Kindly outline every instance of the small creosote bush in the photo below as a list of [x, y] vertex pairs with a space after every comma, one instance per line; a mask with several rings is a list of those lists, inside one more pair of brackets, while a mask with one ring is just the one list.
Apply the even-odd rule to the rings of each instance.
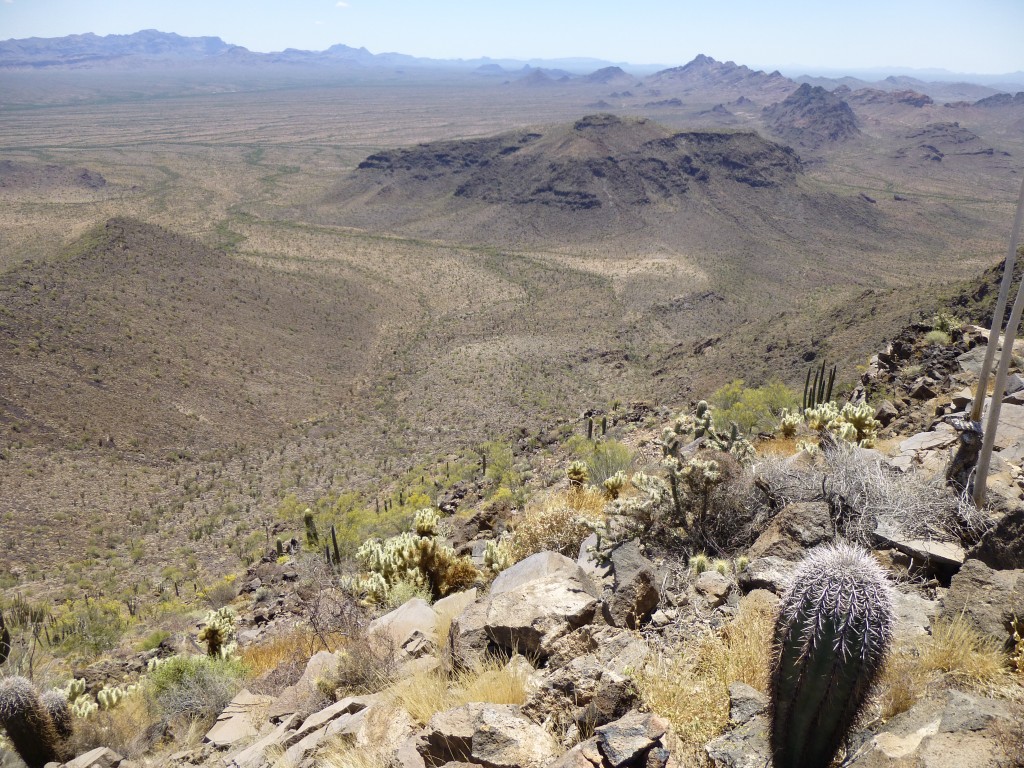
[[791, 587], [782, 599], [775, 625], [774, 646], [769, 685], [771, 716], [770, 738], [774, 768], [828, 768], [845, 736], [861, 712], [891, 644], [895, 620], [891, 589], [883, 570], [867, 551], [852, 545], [841, 543], [817, 547], [797, 566]]

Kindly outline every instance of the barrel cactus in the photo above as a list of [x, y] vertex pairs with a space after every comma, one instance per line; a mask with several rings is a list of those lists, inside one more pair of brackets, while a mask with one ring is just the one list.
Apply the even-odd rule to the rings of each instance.
[[884, 571], [866, 550], [844, 543], [817, 546], [797, 567], [791, 586], [783, 598], [775, 625], [774, 644], [769, 690], [772, 719], [770, 738], [775, 768], [828, 768], [846, 734], [860, 714], [870, 690], [879, 673], [892, 638], [895, 621], [891, 588]]
[[63, 739], [46, 704], [33, 684], [24, 677], [11, 677], [0, 682], [0, 723], [14, 747], [28, 768], [42, 768], [48, 762], [63, 762], [67, 757]]

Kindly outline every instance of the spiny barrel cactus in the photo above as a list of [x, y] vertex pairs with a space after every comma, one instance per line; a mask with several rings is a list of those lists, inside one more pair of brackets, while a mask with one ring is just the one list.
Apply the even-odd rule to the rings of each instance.
[[64, 743], [51, 715], [39, 693], [30, 681], [23, 677], [11, 677], [0, 682], [0, 723], [18, 754], [29, 768], [42, 768], [47, 762], [63, 762], [67, 757]]
[[883, 570], [866, 550], [841, 542], [814, 548], [797, 567], [791, 586], [781, 601], [775, 628], [769, 691], [772, 718], [770, 738], [775, 768], [828, 768], [847, 732], [861, 712], [891, 642], [895, 621], [891, 590]]
[[60, 739], [65, 740], [71, 737], [73, 730], [73, 723], [72, 714], [67, 698], [62, 691], [54, 690], [48, 692], [42, 696], [42, 704], [49, 714]]

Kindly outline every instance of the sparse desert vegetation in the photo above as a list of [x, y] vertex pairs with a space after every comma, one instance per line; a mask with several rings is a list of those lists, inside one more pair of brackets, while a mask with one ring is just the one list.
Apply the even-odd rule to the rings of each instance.
[[[817, 762], [881, 754], [901, 730], [924, 734], [911, 749], [935, 749], [933, 720], [963, 753], [1010, 765], [1022, 692], [1021, 391], [1009, 392], [990, 505], [978, 510], [947, 472], [986, 338], [1011, 209], [1024, 104], [941, 102], [949, 83], [929, 94], [864, 88], [848, 96], [701, 56], [688, 65], [639, 78], [615, 68], [556, 80], [538, 69], [513, 81], [478, 72], [239, 69], [214, 88], [205, 69], [176, 73], [5, 69], [0, 97], [0, 539], [0, 726], [30, 767], [104, 746], [147, 765], [308, 766], [387, 766], [400, 753], [422, 765], [607, 765], [618, 727], [643, 735], [631, 756], [615, 764], [725, 766], [786, 751], [766, 729], [773, 717], [826, 717], [786, 700], [784, 663], [834, 665], [849, 706]], [[837, 539], [860, 546], [851, 561], [875, 581], [818, 585], [797, 562]], [[884, 623], [869, 652], [843, 616]], [[846, 610], [868, 590], [869, 609], [892, 597], [879, 612]], [[798, 592], [814, 606], [777, 607]], [[997, 591], [995, 609], [972, 589]], [[811, 626], [840, 638], [820, 644]]]

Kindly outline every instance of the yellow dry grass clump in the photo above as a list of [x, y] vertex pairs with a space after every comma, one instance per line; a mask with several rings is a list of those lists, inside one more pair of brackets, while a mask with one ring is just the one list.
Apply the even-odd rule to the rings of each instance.
[[642, 699], [650, 710], [670, 721], [677, 739], [679, 754], [686, 755], [698, 765], [707, 765], [707, 758], [702, 747], [727, 727], [729, 712], [729, 683], [744, 682], [761, 691], [766, 690], [774, 613], [772, 607], [763, 603], [745, 603], [736, 617], [718, 634], [707, 635], [684, 649], [681, 655], [656, 654], [655, 661], [634, 678]]
[[554, 551], [570, 557], [575, 557], [583, 540], [591, 533], [591, 525], [603, 520], [607, 497], [595, 488], [582, 487], [552, 494], [544, 498], [540, 503], [529, 506], [515, 522], [510, 547], [513, 562], [517, 562], [533, 554], [543, 551]]
[[930, 686], [953, 687], [976, 691], [992, 695], [1007, 695], [1020, 698], [1019, 681], [1015, 681], [1008, 664], [1009, 659], [995, 640], [981, 636], [960, 616], [950, 621], [943, 620], [936, 623], [930, 635], [914, 642], [900, 644], [894, 650], [887, 663], [876, 695], [881, 717], [886, 719], [909, 709], [927, 694]]
[[488, 659], [449, 678], [437, 671], [425, 671], [401, 681], [389, 690], [389, 697], [392, 702], [409, 713], [416, 722], [424, 724], [436, 713], [474, 702], [497, 704], [524, 704], [526, 697], [526, 684], [528, 676], [528, 664], [504, 663], [498, 659]]

